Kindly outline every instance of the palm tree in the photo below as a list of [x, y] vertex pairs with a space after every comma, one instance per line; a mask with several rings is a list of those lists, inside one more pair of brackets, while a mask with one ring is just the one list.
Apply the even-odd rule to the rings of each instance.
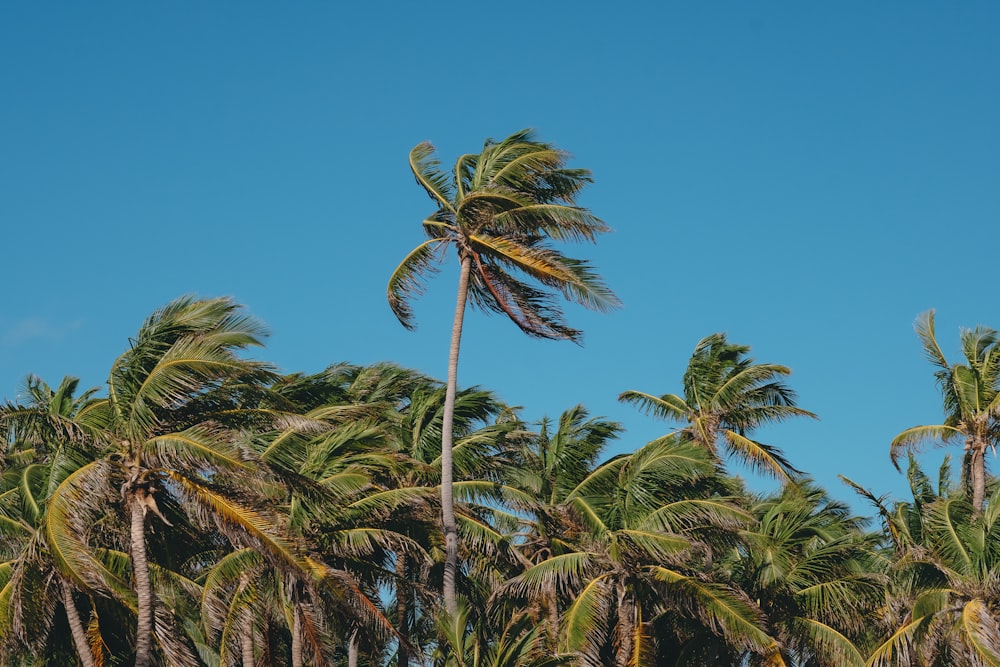
[[915, 326], [926, 356], [936, 368], [935, 378], [944, 400], [945, 419], [942, 424], [911, 427], [896, 436], [890, 446], [891, 459], [898, 470], [898, 458], [904, 450], [913, 451], [926, 442], [948, 444], [957, 438], [964, 442], [965, 455], [964, 478], [972, 492], [972, 506], [975, 512], [982, 512], [985, 495], [986, 481], [985, 453], [988, 447], [995, 449], [1000, 439], [1000, 338], [995, 330], [983, 327], [961, 330], [960, 341], [965, 363], [950, 365], [935, 338], [934, 311], [929, 310], [918, 317]]
[[773, 364], [755, 364], [753, 359], [746, 357], [750, 347], [729, 343], [724, 333], [715, 333], [701, 340], [696, 346], [683, 378], [683, 396], [668, 394], [657, 396], [633, 390], [623, 392], [618, 400], [636, 405], [644, 411], [657, 417], [686, 424], [681, 430], [684, 435], [708, 450], [715, 459], [719, 460], [719, 446], [755, 469], [788, 481], [797, 472], [776, 447], [750, 439], [750, 434], [762, 425], [779, 422], [795, 416], [817, 417], [812, 413], [796, 406], [796, 394], [779, 378], [792, 373], [787, 367]]
[[6, 453], [10, 465], [4, 472], [6, 483], [0, 486], [0, 540], [16, 546], [3, 568], [8, 573], [0, 597], [0, 643], [18, 643], [38, 653], [54, 620], [53, 614], [61, 602], [66, 615], [75, 649], [84, 667], [92, 667], [97, 663], [74, 598], [77, 588], [68, 574], [60, 572], [47, 547], [46, 526], [49, 519], [47, 509], [51, 493], [67, 476], [86, 463], [95, 453], [77, 436], [84, 429], [75, 419], [91, 407], [96, 388], [75, 396], [80, 380], [66, 376], [54, 391], [38, 377], [29, 376], [25, 384], [28, 403], [0, 405], [0, 423], [11, 437], [8, 444], [14, 448]]
[[441, 169], [430, 143], [420, 143], [410, 153], [410, 166], [417, 180], [438, 207], [422, 224], [429, 239], [410, 252], [392, 274], [387, 288], [389, 304], [402, 324], [411, 329], [414, 325], [409, 299], [423, 292], [423, 276], [436, 270], [435, 263], [449, 244], [457, 251], [460, 269], [450, 348], [442, 444], [442, 520], [446, 549], [443, 589], [446, 610], [453, 616], [457, 613], [456, 584], [458, 544], [452, 485], [452, 423], [457, 381], [457, 369], [465, 308], [468, 303], [488, 311], [503, 313], [527, 335], [548, 339], [580, 340], [581, 332], [567, 326], [552, 292], [597, 311], [607, 311], [620, 303], [586, 262], [567, 257], [546, 243], [550, 241], [592, 241], [608, 228], [587, 210], [574, 205], [579, 190], [591, 180], [587, 170], [565, 168], [567, 154], [539, 141], [526, 129], [501, 141], [487, 140], [481, 153], [460, 156], [451, 175]]
[[[432, 594], [433, 579], [441, 577], [440, 558], [444, 551], [434, 516], [440, 516], [438, 486], [441, 475], [441, 445], [446, 387], [437, 381], [388, 363], [361, 369], [351, 379], [346, 396], [355, 406], [378, 410], [372, 415], [382, 442], [382, 454], [394, 457], [395, 464], [373, 471], [373, 482], [379, 489], [354, 503], [347, 510], [370, 519], [377, 517], [380, 526], [406, 538], [393, 553], [396, 628], [399, 634], [396, 664], [408, 665], [415, 652], [420, 653], [435, 629], [426, 611], [433, 608], [441, 596]], [[507, 434], [519, 426], [504, 417], [506, 408], [489, 392], [474, 387], [457, 392], [453, 414], [453, 466], [455, 479], [456, 519], [464, 548], [479, 557], [467, 561], [475, 567], [487, 552], [495, 554], [496, 544], [505, 540], [490, 521], [499, 511], [495, 502], [491, 508], [477, 507], [474, 502], [494, 493], [500, 469], [509, 458], [505, 452]], [[464, 595], [475, 596], [474, 586], [464, 586]], [[476, 577], [467, 575], [461, 582], [469, 585]]]
[[702, 447], [675, 438], [657, 440], [630, 455], [615, 457], [597, 468], [564, 497], [564, 526], [559, 541], [561, 553], [548, 557], [509, 581], [497, 595], [535, 601], [555, 590], [565, 597], [566, 609], [562, 616], [561, 651], [578, 654], [580, 665], [614, 665], [618, 667], [650, 663], [659, 644], [683, 642], [685, 637], [654, 636], [650, 631], [655, 618], [665, 616], [686, 619], [734, 647], [763, 655], [776, 655], [777, 643], [761, 628], [761, 614], [755, 605], [736, 589], [705, 576], [715, 553], [732, 549], [736, 539], [734, 531], [749, 524], [750, 516], [719, 491], [726, 491], [726, 483], [716, 476], [716, 466]]
[[548, 654], [541, 648], [541, 626], [532, 626], [532, 619], [526, 613], [516, 613], [506, 618], [503, 624], [498, 628], [484, 622], [484, 617], [479, 617], [479, 623], [473, 624], [472, 632], [469, 632], [470, 618], [468, 603], [461, 601], [458, 616], [443, 615], [438, 622], [439, 632], [443, 640], [435, 653], [434, 667], [554, 667], [570, 663], [572, 656], [556, 656]]
[[[776, 495], [759, 499], [752, 507], [755, 523], [744, 532], [738, 558], [732, 563], [732, 579], [750, 598], [756, 600], [765, 615], [766, 629], [779, 643], [786, 663], [815, 666], [864, 665], [864, 658], [854, 642], [864, 637], [867, 629], [875, 620], [874, 612], [883, 602], [885, 580], [880, 572], [875, 555], [875, 536], [863, 532], [864, 520], [850, 515], [846, 505], [829, 499], [821, 489], [805, 480], [786, 486]], [[749, 655], [747, 664], [755, 664]]]
[[236, 352], [259, 343], [263, 331], [260, 324], [241, 313], [238, 305], [226, 298], [201, 300], [185, 297], [164, 306], [147, 319], [128, 349], [113, 363], [108, 382], [109, 395], [88, 412], [86, 423], [94, 429], [94, 439], [104, 446], [103, 456], [72, 473], [53, 493], [49, 512], [66, 519], [66, 528], [53, 531], [49, 542], [57, 561], [81, 583], [99, 586], [109, 578], [87, 541], [92, 531], [87, 522], [104, 515], [109, 487], [116, 486], [128, 515], [129, 531], [128, 548], [137, 617], [135, 640], [135, 666], [146, 667], [151, 663], [153, 634], [172, 665], [197, 664], [190, 642], [174, 641], [161, 618], [168, 608], [156, 606], [145, 534], [151, 516], [168, 526], [172, 525], [156, 497], [172, 502], [175, 497], [198, 522], [209, 525], [233, 543], [258, 549], [275, 563], [288, 569], [307, 570], [270, 510], [254, 499], [267, 492], [264, 469], [255, 463], [251, 452], [240, 444], [242, 436], [222, 422], [239, 412], [242, 389], [255, 387], [273, 378], [269, 365], [241, 359]]
[[922, 493], [925, 498], [903, 509], [920, 528], [911, 527], [909, 535], [919, 541], [907, 543], [905, 550], [894, 564], [889, 615], [895, 622], [888, 638], [871, 654], [867, 667], [889, 667], [895, 665], [991, 667], [1000, 664], [1000, 580], [997, 573], [1000, 569], [1000, 494], [994, 493], [978, 513], [963, 495], [946, 495], [933, 498]]
[[[518, 491], [517, 495], [508, 493], [507, 501], [520, 513], [530, 518], [530, 526], [520, 541], [519, 549], [524, 555], [529, 566], [574, 549], [565, 542], [575, 529], [568, 505], [568, 497], [595, 469], [600, 455], [610, 440], [617, 438], [622, 430], [621, 424], [604, 419], [591, 417], [584, 406], [578, 405], [562, 413], [555, 425], [547, 418], [540, 421], [538, 433], [530, 433], [520, 439], [521, 448], [507, 471], [508, 484]], [[557, 648], [561, 609], [556, 588], [552, 585], [539, 598], [548, 640], [553, 651]]]

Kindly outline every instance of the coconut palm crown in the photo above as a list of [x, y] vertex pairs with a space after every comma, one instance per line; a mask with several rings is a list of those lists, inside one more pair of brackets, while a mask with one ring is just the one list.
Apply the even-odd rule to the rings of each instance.
[[972, 491], [972, 504], [975, 512], [982, 511], [986, 493], [986, 471], [985, 456], [987, 448], [995, 449], [1000, 439], [1000, 337], [995, 330], [985, 327], [961, 330], [960, 341], [965, 364], [949, 364], [936, 340], [934, 318], [934, 310], [929, 310], [918, 317], [915, 328], [928, 360], [937, 367], [935, 377], [942, 394], [946, 417], [942, 424], [913, 426], [896, 436], [890, 446], [891, 459], [898, 469], [898, 458], [904, 450], [914, 451], [927, 442], [949, 444], [956, 439], [963, 441], [966, 454], [963, 475]]
[[589, 170], [564, 168], [568, 155], [550, 145], [535, 140], [531, 130], [522, 130], [498, 142], [488, 138], [481, 153], [460, 156], [451, 174], [441, 169], [430, 143], [419, 143], [408, 156], [414, 176], [439, 208], [422, 223], [428, 239], [411, 251], [392, 274], [388, 287], [389, 304], [401, 323], [412, 330], [414, 323], [409, 298], [423, 293], [423, 277], [435, 271], [445, 248], [454, 245], [468, 279], [468, 301], [478, 308], [505, 314], [526, 334], [542, 338], [579, 340], [581, 332], [566, 325], [553, 291], [560, 292], [565, 298], [595, 310], [606, 311], [620, 305], [616, 297], [585, 261], [570, 258], [548, 245], [547, 241], [595, 241], [597, 235], [610, 229], [586, 209], [575, 206], [576, 195], [591, 180]]
[[625, 391], [619, 397], [620, 401], [633, 404], [653, 416], [687, 424], [680, 431], [719, 459], [718, 446], [720, 440], [725, 451], [756, 469], [787, 481], [797, 472], [776, 447], [750, 439], [750, 434], [762, 425], [780, 422], [795, 416], [817, 417], [812, 413], [796, 406], [796, 393], [780, 378], [791, 373], [789, 367], [773, 364], [756, 364], [753, 359], [746, 356], [751, 347], [729, 343], [724, 333], [716, 333], [702, 339], [696, 346], [683, 378], [683, 396], [672, 394], [657, 396], [637, 391]]

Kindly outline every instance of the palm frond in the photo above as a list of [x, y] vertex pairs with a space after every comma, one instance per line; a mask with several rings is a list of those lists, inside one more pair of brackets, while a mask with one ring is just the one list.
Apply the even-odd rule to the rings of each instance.
[[834, 664], [845, 667], [864, 667], [865, 659], [852, 641], [832, 627], [811, 618], [797, 617], [794, 621], [796, 628], [806, 637], [812, 650], [823, 659], [825, 664]]
[[778, 450], [768, 445], [754, 441], [736, 432], [727, 429], [722, 431], [723, 437], [730, 451], [758, 471], [765, 472], [783, 481], [789, 481], [800, 472], [791, 465]]
[[563, 637], [561, 651], [578, 653], [587, 667], [596, 667], [601, 664], [600, 658], [601, 648], [608, 639], [607, 620], [610, 614], [611, 601], [608, 599], [609, 589], [606, 575], [592, 578], [563, 615]]
[[428, 142], [422, 142], [414, 147], [409, 153], [409, 164], [416, 180], [436, 203], [440, 207], [455, 213], [452, 202], [454, 195], [454, 190], [448, 178], [448, 174], [440, 169], [440, 163], [434, 156], [435, 150], [433, 145]]
[[403, 326], [412, 331], [415, 327], [410, 299], [422, 295], [424, 291], [424, 277], [437, 271], [435, 253], [447, 242], [440, 239], [432, 239], [422, 243], [412, 250], [400, 263], [390, 276], [387, 291], [387, 297], [391, 309]]
[[649, 570], [655, 578], [666, 585], [665, 595], [733, 644], [760, 654], [764, 654], [774, 649], [776, 643], [762, 628], [762, 614], [749, 601], [742, 598], [731, 590], [717, 584], [699, 581], [674, 570], [659, 566], [650, 566]]
[[1000, 628], [995, 617], [983, 600], [979, 599], [973, 599], [966, 603], [961, 613], [961, 627], [965, 636], [985, 665], [992, 667], [1000, 667]]
[[932, 309], [918, 316], [914, 324], [916, 332], [920, 340], [927, 358], [931, 363], [946, 371], [951, 369], [936, 339], [934, 318], [936, 312]]
[[671, 394], [666, 394], [659, 397], [639, 391], [630, 390], [619, 394], [618, 401], [635, 405], [644, 413], [666, 420], [683, 422], [690, 420], [691, 409], [681, 397]]
[[953, 438], [962, 436], [962, 431], [952, 426], [942, 425], [929, 425], [927, 426], [916, 426], [905, 430], [896, 436], [890, 444], [890, 455], [894, 465], [899, 470], [898, 459], [903, 450], [916, 450], [922, 443], [935, 441], [946, 443]]

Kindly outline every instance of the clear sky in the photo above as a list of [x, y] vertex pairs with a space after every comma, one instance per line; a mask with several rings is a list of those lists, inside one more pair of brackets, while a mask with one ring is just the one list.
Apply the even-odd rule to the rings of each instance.
[[[802, 406], [820, 414], [821, 421], [789, 423], [758, 433], [840, 498], [855, 501], [836, 473], [902, 498], [906, 483], [888, 461], [888, 442], [905, 427], [941, 421], [940, 398], [911, 326], [917, 313], [936, 307], [941, 345], [956, 358], [959, 326], [1000, 325], [994, 285], [1000, 212], [1000, 4], [970, 1], [959, 3], [899, 2], [593, 2], [3, 3], [0, 7], [0, 270], [6, 287], [0, 301], [0, 397], [12, 399], [29, 371], [53, 383], [71, 373], [96, 386], [149, 312], [181, 294], [232, 295], [273, 331], [262, 357], [289, 371], [317, 372], [333, 361], [394, 361], [444, 378], [456, 274], [451, 263], [416, 305], [417, 333], [402, 330], [385, 303], [385, 282], [401, 258], [423, 238], [419, 223], [434, 207], [408, 173], [407, 152], [419, 141], [432, 140], [445, 163], [526, 126], [570, 153], [595, 176], [581, 202], [615, 228], [596, 245], [565, 248], [569, 254], [592, 259], [626, 306], [609, 316], [568, 307], [569, 323], [586, 331], [584, 346], [527, 339], [507, 321], [473, 312], [468, 319], [459, 382], [492, 388], [532, 420], [583, 403], [595, 414], [621, 420], [629, 430], [614, 451], [636, 447], [670, 428], [615, 400], [620, 391], [675, 392], [696, 340], [718, 330], [751, 347], [757, 361], [788, 364]], [[936, 470], [941, 452], [926, 459]]]

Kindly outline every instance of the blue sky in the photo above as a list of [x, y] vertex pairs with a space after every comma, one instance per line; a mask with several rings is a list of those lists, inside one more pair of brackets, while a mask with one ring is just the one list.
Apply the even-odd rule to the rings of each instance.
[[[1000, 6], [992, 2], [694, 3], [327, 3], [7, 3], [0, 7], [0, 214], [5, 246], [0, 266], [6, 288], [0, 309], [0, 397], [14, 398], [23, 376], [34, 372], [54, 383], [65, 373], [97, 386], [147, 314], [180, 294], [232, 295], [273, 330], [262, 356], [288, 371], [317, 372], [331, 362], [391, 360], [444, 377], [456, 268], [449, 264], [416, 306], [417, 333], [403, 331], [385, 304], [385, 282], [398, 261], [423, 238], [418, 222], [434, 208], [408, 172], [407, 153], [418, 141], [434, 141], [444, 162], [527, 126], [570, 153], [595, 176], [581, 202], [615, 228], [596, 245], [565, 249], [594, 262], [626, 306], [609, 316], [568, 307], [570, 323], [587, 331], [584, 346], [526, 339], [507, 321], [473, 312], [467, 322], [459, 382], [492, 388], [532, 420], [583, 403], [594, 413], [622, 421], [629, 430], [614, 451], [631, 449], [670, 429], [615, 400], [623, 389], [674, 393], [696, 340], [718, 330], [751, 347], [756, 360], [788, 365], [802, 404], [822, 419], [781, 425], [759, 433], [841, 499], [855, 501], [836, 475], [903, 497], [906, 483], [888, 461], [888, 442], [904, 427], [941, 420], [940, 401], [911, 325], [918, 312], [936, 307], [941, 345], [954, 358], [959, 326], [1000, 325], [992, 288], [1000, 207]], [[925, 458], [936, 469], [941, 452]]]

